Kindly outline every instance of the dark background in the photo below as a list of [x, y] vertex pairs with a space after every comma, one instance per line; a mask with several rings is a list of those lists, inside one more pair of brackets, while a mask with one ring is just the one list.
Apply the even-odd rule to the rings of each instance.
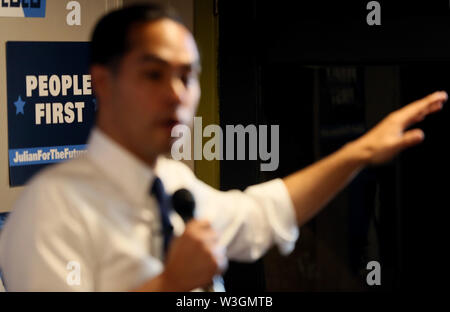
[[[391, 111], [436, 90], [450, 91], [449, 71], [450, 67], [450, 10], [448, 1], [424, 1], [417, 3], [402, 1], [380, 1], [382, 26], [367, 26], [367, 1], [285, 1], [228, 0], [219, 2], [219, 84], [221, 125], [280, 124], [280, 166], [276, 172], [260, 172], [258, 161], [221, 161], [221, 189], [240, 188], [276, 177], [283, 177], [320, 159], [369, 129]], [[232, 263], [225, 277], [227, 290], [358, 291], [426, 290], [443, 289], [447, 279], [446, 266], [449, 259], [446, 253], [448, 213], [447, 178], [449, 171], [447, 141], [448, 107], [415, 126], [425, 130], [426, 138], [424, 143], [407, 151], [384, 166], [367, 168], [315, 218], [301, 228], [301, 234], [295, 251], [289, 257], [281, 257], [275, 247], [261, 260], [252, 264]], [[367, 264], [371, 259], [381, 263], [381, 286], [366, 286]]]

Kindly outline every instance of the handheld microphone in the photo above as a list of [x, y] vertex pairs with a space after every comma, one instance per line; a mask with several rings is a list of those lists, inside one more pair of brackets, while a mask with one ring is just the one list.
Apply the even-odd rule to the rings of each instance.
[[[195, 200], [192, 194], [189, 190], [183, 188], [176, 191], [172, 196], [172, 206], [176, 212], [180, 215], [184, 222], [186, 223], [194, 218]], [[204, 291], [209, 292], [214, 292], [215, 290], [212, 282], [209, 285], [203, 288]], [[217, 276], [213, 278], [219, 281], [219, 285], [223, 285], [223, 281], [221, 281], [221, 276]]]
[[189, 190], [183, 188], [176, 191], [172, 196], [172, 205], [174, 209], [182, 218], [185, 223], [193, 219], [194, 215], [195, 204], [195, 200], [192, 194]]

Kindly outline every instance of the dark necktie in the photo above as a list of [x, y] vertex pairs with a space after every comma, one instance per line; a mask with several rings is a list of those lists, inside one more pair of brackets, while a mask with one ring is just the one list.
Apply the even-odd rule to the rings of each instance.
[[160, 178], [156, 177], [151, 190], [151, 194], [155, 196], [157, 200], [161, 218], [162, 230], [163, 237], [164, 241], [163, 250], [165, 255], [168, 249], [169, 244], [171, 239], [173, 235], [173, 225], [172, 227], [169, 217], [169, 213], [171, 208], [171, 204], [170, 197], [166, 193], [162, 182]]

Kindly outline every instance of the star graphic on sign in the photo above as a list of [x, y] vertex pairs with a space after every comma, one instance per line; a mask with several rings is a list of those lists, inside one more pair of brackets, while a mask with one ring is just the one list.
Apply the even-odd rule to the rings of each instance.
[[20, 94], [18, 98], [14, 103], [14, 104], [16, 107], [16, 115], [18, 115], [20, 113], [24, 115], [24, 105], [27, 103], [22, 100]]

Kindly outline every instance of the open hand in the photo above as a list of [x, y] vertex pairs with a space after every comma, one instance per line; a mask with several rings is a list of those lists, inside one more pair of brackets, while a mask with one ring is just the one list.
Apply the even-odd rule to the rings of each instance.
[[421, 99], [411, 103], [391, 113], [386, 117], [372, 129], [354, 142], [360, 152], [364, 154], [368, 164], [380, 164], [388, 161], [404, 149], [418, 144], [424, 140], [424, 134], [422, 130], [418, 129], [405, 130], [412, 125], [423, 120], [428, 115], [442, 109], [443, 103], [447, 100], [448, 96], [446, 92], [440, 91], [431, 94]]

